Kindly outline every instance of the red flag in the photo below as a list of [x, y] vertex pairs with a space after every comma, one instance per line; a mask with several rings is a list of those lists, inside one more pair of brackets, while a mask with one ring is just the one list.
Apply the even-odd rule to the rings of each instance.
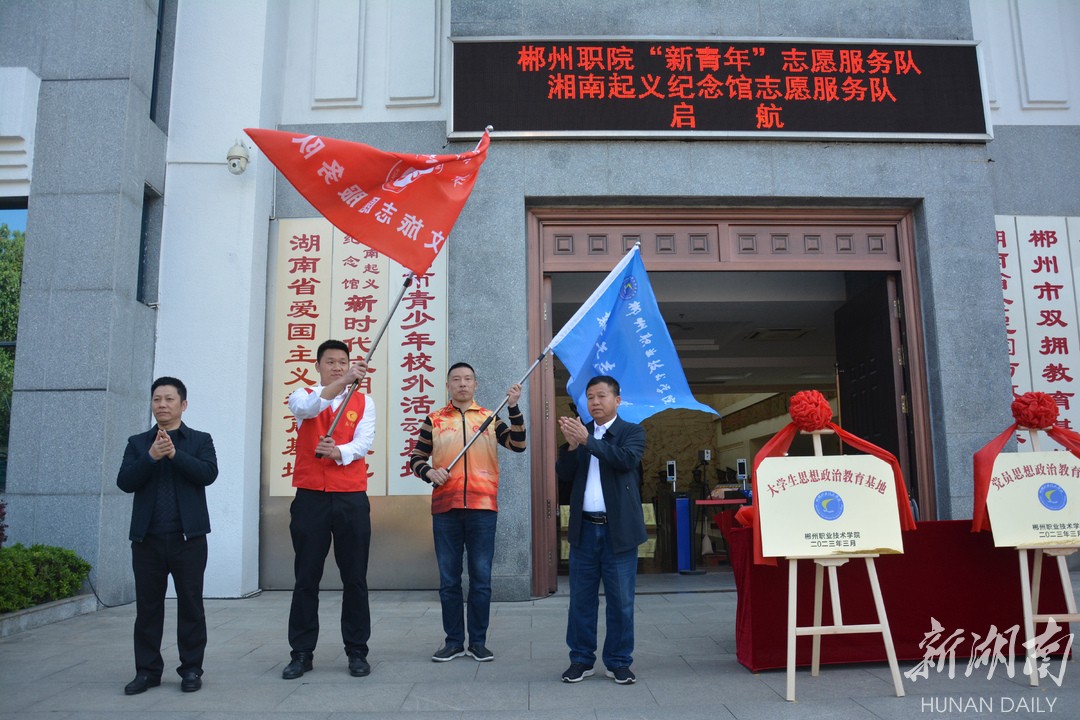
[[472, 190], [489, 145], [489, 137], [486, 132], [475, 150], [461, 154], [423, 155], [386, 152], [364, 144], [317, 136], [262, 129], [245, 129], [247, 133], [291, 184], [332, 224], [355, 239], [395, 260], [418, 275], [426, 272], [445, 243]]

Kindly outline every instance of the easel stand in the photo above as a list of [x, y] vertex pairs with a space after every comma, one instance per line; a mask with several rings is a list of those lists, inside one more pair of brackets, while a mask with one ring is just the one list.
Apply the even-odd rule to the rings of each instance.
[[[882, 635], [897, 697], [905, 696], [898, 663], [874, 562], [878, 554], [854, 554], [846, 557], [789, 557], [787, 660], [787, 674], [786, 699], [790, 702], [795, 702], [796, 641], [799, 636], [813, 636], [812, 648], [811, 676], [818, 676], [820, 668], [820, 647], [822, 635], [877, 633]], [[837, 568], [856, 558], [864, 558], [879, 623], [852, 625], [844, 625], [842, 617], [837, 572]], [[815, 566], [814, 614], [812, 626], [797, 626], [797, 566], [799, 560], [814, 560]], [[823, 575], [826, 568], [829, 574], [829, 585], [833, 625], [822, 626]], [[816, 457], [823, 456], [820, 434], [832, 434], [831, 429], [811, 432]]]
[[[1035, 625], [1045, 623], [1052, 619], [1057, 622], [1080, 622], [1080, 615], [1077, 611], [1076, 602], [1066, 558], [1076, 552], [1077, 547], [1017, 547], [1019, 561], [1025, 641], [1030, 649], [1035, 638]], [[1042, 569], [1044, 554], [1056, 558], [1059, 576], [1068, 613], [1038, 613]], [[1029, 673], [1029, 683], [1033, 688], [1038, 686], [1038, 672], [1029, 648], [1025, 660], [1025, 668]], [[1037, 429], [1028, 429], [1032, 444], [1032, 450], [1038, 452], [1040, 443]], [[1033, 570], [1029, 575], [1028, 558], [1028, 550], [1034, 550]]]

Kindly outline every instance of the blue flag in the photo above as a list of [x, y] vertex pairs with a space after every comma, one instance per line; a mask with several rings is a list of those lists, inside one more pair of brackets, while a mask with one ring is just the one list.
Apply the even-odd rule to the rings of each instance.
[[617, 413], [624, 419], [636, 423], [665, 409], [682, 408], [717, 414], [715, 410], [696, 401], [691, 393], [676, 351], [658, 306], [638, 249], [635, 244], [548, 345], [571, 373], [567, 389], [585, 423], [590, 420], [585, 395], [588, 381], [598, 375], [610, 375], [620, 383], [622, 401]]

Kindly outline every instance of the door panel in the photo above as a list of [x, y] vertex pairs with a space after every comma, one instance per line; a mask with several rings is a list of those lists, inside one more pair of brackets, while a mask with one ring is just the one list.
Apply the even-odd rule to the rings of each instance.
[[896, 278], [890, 274], [882, 277], [838, 309], [835, 314], [835, 328], [837, 363], [839, 374], [839, 411], [838, 424], [846, 430], [893, 453], [898, 459], [910, 492], [911, 485], [907, 420], [904, 408], [903, 350], [897, 304]]
[[[551, 354], [549, 352], [530, 379], [530, 406], [542, 408], [543, 423], [532, 425], [534, 436], [533, 442], [532, 503], [533, 548], [532, 581], [533, 595], [542, 597], [556, 592], [559, 549], [557, 532], [558, 512], [557, 490], [554, 470], [556, 445], [554, 423], [554, 390]], [[552, 295], [550, 276], [544, 275], [540, 282], [542, 310], [540, 314], [543, 336], [550, 339], [552, 335], [550, 310]], [[537, 417], [534, 409], [532, 417]]]

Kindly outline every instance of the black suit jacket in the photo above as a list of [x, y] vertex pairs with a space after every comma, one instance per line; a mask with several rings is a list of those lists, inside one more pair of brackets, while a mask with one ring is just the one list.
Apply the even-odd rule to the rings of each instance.
[[608, 518], [608, 537], [614, 553], [624, 552], [635, 548], [648, 538], [641, 505], [639, 467], [645, 447], [645, 428], [617, 417], [600, 441], [593, 437], [594, 421], [588, 424], [589, 437], [586, 443], [571, 451], [564, 446], [560, 450], [556, 470], [559, 483], [570, 486], [570, 515], [568, 529], [568, 540], [572, 547], [578, 545], [581, 535], [583, 502], [590, 458], [595, 455], [599, 462], [601, 484]]
[[168, 464], [173, 473], [183, 532], [187, 538], [210, 533], [209, 517], [204, 488], [214, 482], [218, 473], [216, 454], [211, 436], [207, 433], [194, 430], [181, 423], [174, 439], [175, 455], [171, 460], [166, 458], [154, 463], [148, 452], [157, 435], [157, 425], [146, 432], [129, 437], [122, 464], [117, 477], [117, 486], [124, 491], [134, 494], [129, 539], [138, 543], [144, 539], [151, 520], [157, 493], [156, 479]]

